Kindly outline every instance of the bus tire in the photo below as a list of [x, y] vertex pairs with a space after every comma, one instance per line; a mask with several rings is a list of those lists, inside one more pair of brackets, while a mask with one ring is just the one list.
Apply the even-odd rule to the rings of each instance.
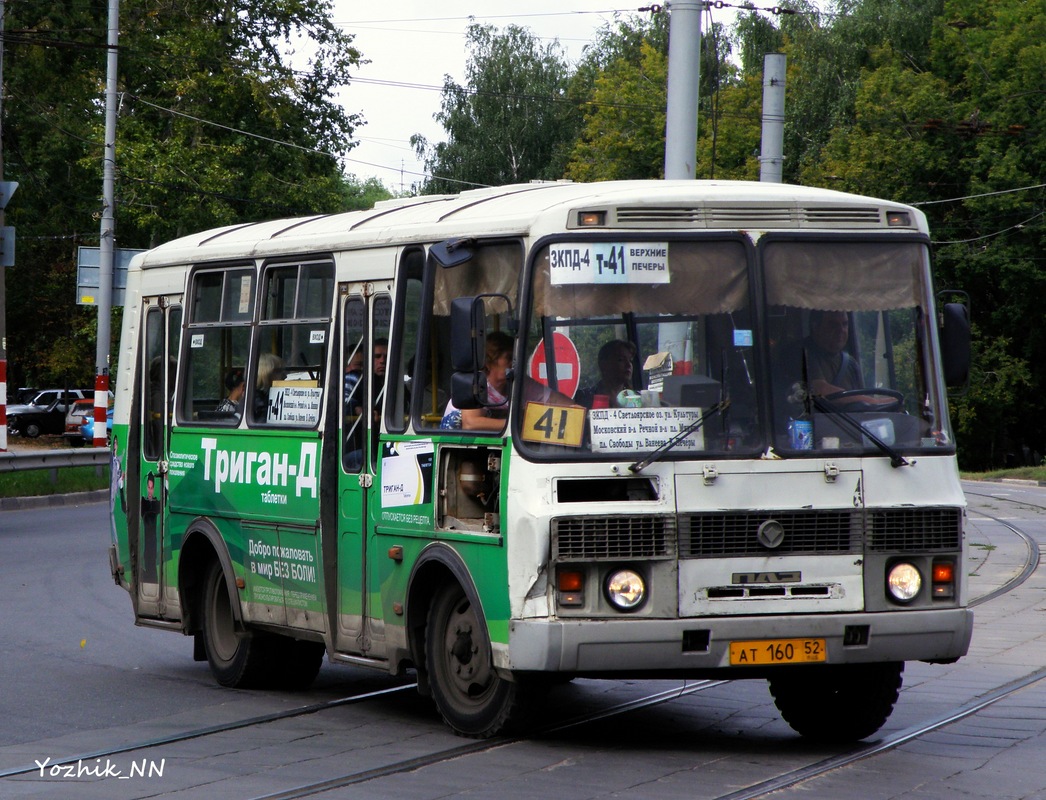
[[799, 667], [785, 671], [769, 680], [770, 690], [783, 719], [802, 737], [821, 742], [858, 741], [877, 732], [891, 715], [902, 682], [903, 662], [888, 662], [817, 667]]
[[458, 734], [478, 738], [487, 738], [501, 733], [511, 725], [520, 706], [522, 687], [499, 676], [493, 666], [491, 645], [485, 627], [464, 590], [456, 583], [448, 583], [437, 592], [428, 613], [425, 642], [426, 664], [433, 698], [445, 722]]
[[204, 646], [210, 668], [217, 682], [223, 686], [233, 688], [257, 688], [266, 682], [266, 671], [271, 661], [269, 657], [269, 637], [255, 632], [241, 632], [236, 629], [231, 597], [221, 564], [215, 560], [210, 564], [204, 586], [203, 599], [202, 629]]

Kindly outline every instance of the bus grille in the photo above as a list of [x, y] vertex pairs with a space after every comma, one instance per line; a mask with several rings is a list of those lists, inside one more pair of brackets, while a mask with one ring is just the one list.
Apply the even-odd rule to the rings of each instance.
[[957, 550], [960, 546], [962, 529], [961, 510], [957, 508], [924, 508], [920, 509], [888, 509], [869, 512], [868, 539], [868, 549], [875, 552], [898, 551], [906, 552], [913, 551]]
[[[686, 558], [703, 558], [729, 556], [762, 556], [801, 553], [830, 554], [843, 554], [861, 551], [861, 512], [851, 509], [812, 511], [766, 511], [743, 513], [700, 513], [680, 516], [680, 556]], [[770, 549], [760, 544], [757, 535], [761, 524], [772, 519], [780, 523], [784, 530], [783, 539], [778, 547]]]
[[592, 560], [670, 557], [675, 555], [676, 545], [676, 533], [674, 519], [670, 517], [650, 515], [570, 517], [553, 519], [551, 524], [553, 557], [558, 560]]
[[691, 206], [662, 206], [620, 207], [616, 209], [616, 225], [620, 227], [641, 227], [655, 225], [665, 227], [758, 227], [762, 228], [803, 227], [826, 227], [839, 226], [873, 228], [885, 227], [884, 216], [877, 207], [808, 207], [787, 205], [763, 207], [753, 205], [725, 206], [708, 204]]
[[[957, 508], [924, 508], [920, 509], [881, 509], [866, 512], [860, 509], [695, 513], [678, 515], [678, 524], [674, 517], [658, 515], [584, 516], [555, 518], [551, 523], [553, 558], [557, 560], [600, 560], [673, 557], [678, 552], [680, 558], [712, 558], [803, 554], [834, 555], [869, 552], [918, 552], [959, 550], [962, 538], [962, 511]], [[770, 549], [759, 543], [758, 534], [761, 524], [771, 519], [781, 523], [784, 533], [780, 546]]]

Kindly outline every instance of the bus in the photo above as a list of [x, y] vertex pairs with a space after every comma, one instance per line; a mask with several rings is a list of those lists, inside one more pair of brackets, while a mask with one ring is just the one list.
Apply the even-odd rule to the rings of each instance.
[[371, 210], [235, 225], [186, 236], [136, 256], [129, 269], [118, 362], [112, 445], [111, 574], [130, 595], [135, 623], [193, 636], [195, 655], [224, 687], [308, 687], [324, 661], [417, 675], [417, 686], [458, 734], [484, 738], [532, 724], [542, 690], [577, 677], [766, 679], [784, 720], [802, 736], [838, 741], [864, 739], [882, 726], [894, 708], [905, 662], [953, 663], [970, 643], [964, 501], [947, 403], [948, 386], [962, 386], [969, 367], [968, 309], [933, 288], [926, 217], [913, 206], [832, 191], [779, 184], [717, 181], [626, 181], [599, 183], [543, 182], [379, 202]]

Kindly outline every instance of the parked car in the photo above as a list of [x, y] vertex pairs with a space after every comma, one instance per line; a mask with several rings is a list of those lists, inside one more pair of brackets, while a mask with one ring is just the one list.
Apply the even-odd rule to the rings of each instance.
[[28, 404], [9, 405], [7, 409], [7, 424], [9, 434], [34, 438], [42, 434], [61, 434], [64, 430], [65, 417], [68, 409], [75, 400], [89, 398], [93, 395], [93, 390], [77, 389], [49, 389], [39, 391]]
[[[93, 442], [94, 436], [94, 427], [95, 421], [92, 416], [87, 418], [81, 426], [80, 433], [84, 442], [89, 443]], [[107, 411], [106, 434], [106, 441], [107, 447], [111, 440], [113, 420], [113, 408], [111, 404]]]
[[93, 419], [94, 409], [93, 399], [81, 399], [75, 401], [70, 407], [65, 418], [65, 429], [63, 435], [71, 447], [82, 447], [86, 442], [81, 431], [82, 424], [89, 419]]

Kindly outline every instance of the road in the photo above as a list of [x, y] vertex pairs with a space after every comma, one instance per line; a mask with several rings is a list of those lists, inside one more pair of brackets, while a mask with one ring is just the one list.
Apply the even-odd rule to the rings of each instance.
[[[537, 796], [667, 798], [732, 798], [762, 796], [761, 784], [855, 751], [844, 746], [816, 747], [797, 738], [777, 713], [762, 681], [700, 682], [577, 681], [554, 690], [543, 718], [562, 726], [521, 739], [479, 743], [455, 737], [444, 727], [429, 702], [383, 673], [326, 664], [312, 690], [302, 693], [228, 691], [215, 685], [205, 663], [193, 662], [190, 638], [133, 625], [129, 599], [109, 578], [106, 550], [109, 535], [103, 504], [0, 512], [0, 797], [48, 798], [260, 798], [319, 797], [330, 798], [532, 798]], [[1046, 662], [1046, 635], [1041, 624], [1046, 578], [1041, 569], [1018, 587], [979, 606], [971, 655], [951, 666], [908, 664], [901, 699], [880, 737], [885, 742], [930, 720], [939, 720], [1011, 681], [1025, 679], [1028, 685], [969, 716], [862, 760], [812, 772], [796, 786], [786, 782], [774, 796], [825, 798], [989, 796], [993, 798], [1046, 796], [1046, 703], [1046, 681], [1034, 677]], [[1018, 576], [1030, 551], [1010, 528], [1023, 529], [1036, 543], [1046, 541], [1046, 491], [1037, 487], [970, 484], [971, 585], [980, 596]]]

